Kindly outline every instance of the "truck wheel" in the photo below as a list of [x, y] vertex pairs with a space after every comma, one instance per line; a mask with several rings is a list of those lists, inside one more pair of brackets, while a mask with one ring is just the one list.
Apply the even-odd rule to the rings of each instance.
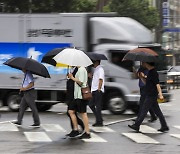
[[10, 110], [15, 112], [19, 111], [19, 109], [21, 98], [19, 95], [20, 94], [15, 93], [11, 93], [8, 97], [7, 100], [7, 104]]
[[118, 93], [113, 93], [109, 95], [108, 100], [108, 107], [109, 111], [113, 113], [114, 114], [120, 114], [124, 113], [127, 108], [127, 105], [123, 97]]
[[49, 110], [52, 106], [52, 105], [40, 103], [37, 103], [37, 107], [38, 111], [42, 112], [45, 111]]

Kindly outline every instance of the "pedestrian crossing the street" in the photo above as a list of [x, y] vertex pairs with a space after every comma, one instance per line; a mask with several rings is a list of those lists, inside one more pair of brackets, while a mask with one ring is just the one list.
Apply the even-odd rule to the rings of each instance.
[[[21, 128], [19, 128], [7, 121], [5, 122], [0, 122], [0, 133], [7, 132], [12, 132], [17, 133], [15, 132], [20, 132], [20, 134], [24, 134], [20, 136], [25, 138], [28, 142], [37, 143], [49, 142], [53, 142], [55, 141], [53, 137], [52, 138], [52, 133], [61, 138], [63, 136], [67, 133], [65, 128], [59, 124], [41, 124], [41, 128], [31, 129], [24, 126]], [[141, 125], [140, 129], [140, 133], [136, 133], [131, 131], [121, 132], [120, 134], [126, 138], [127, 138], [132, 141], [139, 144], [162, 144], [163, 141], [159, 141], [154, 138], [155, 137], [149, 134], [157, 134], [157, 135], [162, 133], [151, 127], [147, 125]], [[91, 142], [97, 143], [97, 142], [101, 143], [105, 143], [110, 142], [106, 137], [106, 135], [101, 135], [104, 134], [118, 134], [119, 136], [119, 131], [106, 126], [102, 127], [90, 127], [91, 133], [91, 138], [89, 139], [82, 139], [82, 141], [87, 142]], [[168, 135], [173, 138], [180, 139], [180, 133], [173, 134], [166, 133], [166, 135]], [[173, 126], [174, 129], [180, 130], [180, 126]]]

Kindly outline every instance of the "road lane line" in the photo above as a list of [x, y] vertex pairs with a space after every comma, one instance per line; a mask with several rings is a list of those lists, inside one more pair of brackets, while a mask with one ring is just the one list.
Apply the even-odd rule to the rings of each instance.
[[85, 142], [101, 142], [103, 143], [108, 142], [106, 140], [93, 133], [91, 133], [91, 138], [89, 139], [81, 139]]
[[137, 118], [135, 117], [131, 117], [133, 118], [129, 118], [121, 120], [114, 121], [110, 122], [104, 123], [104, 126], [106, 126], [118, 123], [123, 122], [129, 121]]
[[45, 131], [50, 132], [66, 132], [66, 130], [59, 125], [57, 124], [41, 124], [41, 126]]
[[159, 144], [159, 142], [143, 134], [139, 133], [123, 133], [121, 134], [129, 138], [137, 143], [146, 144]]
[[26, 137], [29, 142], [52, 142], [52, 141], [45, 132], [24, 132], [24, 133]]

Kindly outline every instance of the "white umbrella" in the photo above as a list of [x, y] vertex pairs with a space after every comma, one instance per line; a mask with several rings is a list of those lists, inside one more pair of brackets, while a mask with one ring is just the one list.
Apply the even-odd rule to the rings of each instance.
[[61, 63], [66, 64], [72, 66], [81, 66], [86, 67], [92, 64], [92, 61], [90, 59], [83, 51], [75, 49], [76, 48], [67, 48], [63, 50], [54, 57], [53, 58], [57, 63]]

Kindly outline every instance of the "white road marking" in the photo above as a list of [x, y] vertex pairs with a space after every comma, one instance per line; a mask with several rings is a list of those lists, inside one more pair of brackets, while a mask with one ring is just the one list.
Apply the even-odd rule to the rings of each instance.
[[137, 143], [140, 143], [143, 144], [141, 143], [146, 144], [159, 144], [159, 142], [143, 134], [139, 133], [122, 133], [123, 135], [129, 138]]
[[180, 134], [170, 134], [170, 136], [180, 139]]
[[10, 120], [8, 121], [4, 121], [0, 122], [0, 124], [5, 123], [9, 123], [17, 120]]
[[41, 126], [44, 130], [45, 128], [45, 131], [50, 132], [66, 132], [66, 130], [59, 125], [57, 124], [41, 124]]
[[52, 142], [52, 141], [47, 135], [45, 132], [24, 132], [25, 135], [28, 141], [33, 142]]
[[172, 126], [178, 129], [180, 129], [180, 126]]
[[140, 131], [143, 133], [147, 133], [158, 134], [163, 132], [158, 131], [155, 129], [146, 125], [141, 125], [140, 127]]
[[98, 133], [103, 132], [115, 132], [115, 131], [108, 127], [102, 126], [104, 127], [90, 127], [91, 131], [92, 129], [93, 131]]
[[4, 123], [1, 123], [0, 126], [0, 131], [19, 131], [17, 127], [14, 125], [8, 122]]
[[106, 140], [93, 133], [91, 133], [91, 138], [89, 139], [82, 139], [83, 141], [88, 142], [108, 142]]
[[129, 118], [121, 120], [119, 120], [110, 122], [103, 124], [106, 126], [118, 123], [128, 121], [135, 119], [137, 118], [135, 117], [131, 117], [133, 118]]

